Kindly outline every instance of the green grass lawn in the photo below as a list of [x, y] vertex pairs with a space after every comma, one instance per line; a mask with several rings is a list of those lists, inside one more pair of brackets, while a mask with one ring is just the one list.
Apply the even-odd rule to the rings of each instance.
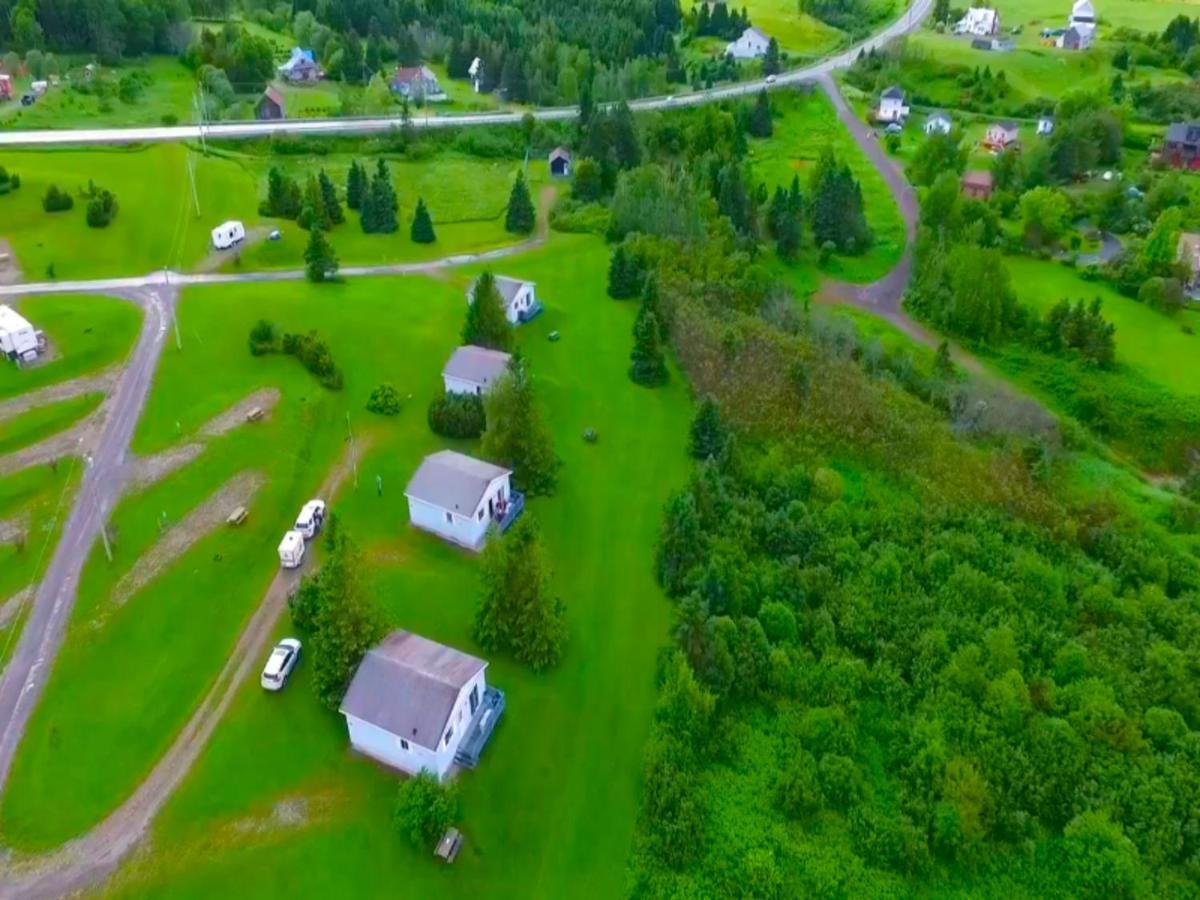
[[[1174, 18], [1180, 14], [1193, 19], [1200, 13], [1200, 3], [1176, 0], [1107, 0], [1102, 4], [1097, 4], [1097, 15], [1102, 26], [1135, 28], [1141, 30], [1160, 31]], [[1004, 27], [1008, 28], [1019, 24], [1036, 25], [1039, 32], [1042, 27], [1064, 27], [1070, 11], [1070, 3], [1049, 5], [1043, 0], [1009, 0], [1000, 8]]]
[[1200, 327], [1200, 317], [1194, 311], [1168, 316], [1118, 293], [1103, 282], [1086, 281], [1074, 270], [1057, 263], [1011, 256], [1007, 261], [1018, 298], [1042, 315], [1061, 299], [1090, 301], [1098, 296], [1103, 300], [1103, 315], [1114, 323], [1118, 362], [1138, 371], [1150, 380], [1180, 394], [1200, 395], [1200, 373], [1195, 364], [1200, 357], [1200, 335], [1185, 333], [1182, 326]]
[[791, 54], [808, 57], [821, 55], [830, 51], [846, 40], [844, 33], [809, 15], [799, 11], [798, 4], [792, 0], [748, 0], [745, 7], [753, 25], [777, 40], [781, 49]]
[[101, 393], [90, 393], [33, 409], [15, 418], [0, 423], [0, 454], [6, 454], [41, 441], [68, 428], [96, 409], [105, 396]]
[[[38, 579], [48, 563], [82, 472], [82, 465], [74, 458], [65, 458], [55, 467], [45, 465], [28, 468], [0, 479], [0, 519], [22, 518], [28, 522], [27, 537], [24, 545], [0, 544], [0, 603]], [[15, 634], [0, 635], [0, 645], [16, 638]], [[8, 652], [0, 648], [0, 658]]]
[[95, 372], [123, 359], [131, 349], [141, 326], [142, 311], [133, 303], [108, 297], [74, 295], [26, 297], [15, 305], [19, 312], [44, 332], [58, 354], [49, 362], [24, 368], [0, 359], [0, 399], [13, 396]]
[[[10, 241], [26, 280], [43, 280], [51, 265], [58, 279], [136, 275], [167, 267], [182, 271], [194, 267], [210, 254], [211, 228], [228, 219], [241, 219], [249, 229], [259, 225], [282, 228], [284, 240], [245, 248], [241, 263], [257, 268], [299, 267], [306, 237], [294, 224], [258, 216], [259, 197], [265, 195], [267, 171], [274, 164], [302, 178], [324, 166], [343, 190], [350, 155], [262, 157], [239, 154], [202, 156], [179, 144], [165, 144], [133, 149], [9, 151], [0, 158], [0, 162], [23, 177], [21, 190], [0, 199], [1, 235]], [[518, 162], [483, 160], [447, 152], [420, 163], [397, 159], [391, 166], [401, 208], [397, 235], [364, 236], [354, 213], [331, 236], [342, 264], [424, 259], [512, 242], [503, 227], [503, 211]], [[80, 195], [90, 179], [115, 193], [121, 208], [115, 221], [105, 229], [88, 228], [85, 219], [86, 201], [79, 195], [74, 210], [47, 215], [40, 202], [50, 184]], [[417, 197], [424, 196], [439, 233], [434, 245], [414, 246], [407, 236]], [[548, 178], [544, 160], [530, 164], [529, 175], [535, 191]], [[195, 170], [199, 215], [187, 186], [189, 154]]]
[[881, 277], [896, 264], [904, 248], [904, 227], [898, 208], [881, 176], [838, 121], [834, 109], [826, 97], [819, 92], [808, 94], [781, 91], [772, 94], [772, 103], [776, 113], [772, 138], [750, 141], [750, 153], [756, 180], [763, 181], [772, 192], [777, 185], [787, 186], [798, 174], [802, 191], [807, 192], [810, 173], [824, 148], [831, 146], [839, 161], [848, 163], [862, 186], [867, 218], [875, 237], [873, 246], [862, 256], [834, 256], [826, 266], [817, 268], [817, 250], [805, 225], [805, 246], [798, 263], [786, 267], [788, 276], [799, 292], [808, 293], [815, 289], [820, 275], [855, 282], [869, 282]]
[[[502, 272], [535, 279], [547, 311], [519, 335], [533, 367], [564, 464], [560, 493], [529, 505], [542, 524], [570, 622], [571, 643], [561, 668], [536, 676], [504, 658], [492, 658], [491, 680], [508, 692], [509, 707], [479, 770], [462, 777], [467, 848], [452, 870], [408, 849], [389, 828], [396, 777], [350, 755], [339, 719], [317, 706], [302, 662], [298, 680], [280, 696], [266, 697], [253, 681], [246, 683], [202, 760], [155, 827], [154, 853], [134, 864], [112, 886], [116, 894], [200, 896], [227, 889], [281, 897], [302, 869], [305, 891], [340, 890], [345, 896], [463, 890], [508, 896], [618, 895], [638, 804], [641, 753], [653, 700], [653, 663], [667, 632], [667, 607], [652, 579], [652, 557], [661, 504], [686, 475], [685, 442], [690, 405], [681, 379], [656, 392], [635, 387], [626, 376], [634, 307], [605, 297], [606, 251], [594, 237], [556, 237], [548, 247], [504, 264]], [[423, 454], [443, 445], [425, 426], [425, 408], [462, 323], [464, 271], [451, 284], [419, 279], [358, 281], [321, 290], [304, 284], [190, 290], [181, 304], [185, 351], [166, 356], [138, 433], [139, 450], [159, 449], [258, 386], [278, 384], [284, 397], [269, 421], [222, 438], [196, 463], [117, 510], [118, 560], [111, 569], [94, 554], [63, 651], [22, 746], [1, 810], [4, 842], [28, 849], [50, 846], [94, 823], [128, 794], [190, 713], [273, 573], [279, 532], [341, 450], [347, 411], [358, 439], [373, 441], [360, 469], [361, 488], [348, 485], [332, 504], [366, 550], [379, 596], [393, 623], [479, 653], [469, 634], [478, 577], [476, 559], [407, 527], [402, 489]], [[244, 529], [211, 536], [96, 629], [92, 626], [115, 579], [153, 539], [161, 507], [172, 521], [227, 476], [248, 466], [261, 466], [270, 478]], [[249, 357], [243, 334], [264, 313], [290, 328], [320, 327], [346, 371], [346, 390], [337, 396], [320, 390], [290, 359]], [[296, 794], [315, 798], [307, 827], [291, 833], [243, 832], [235, 823]], [[385, 377], [412, 398], [397, 418], [379, 422], [361, 410], [368, 391]], [[43, 816], [47, 803], [64, 805], [63, 817]], [[580, 439], [587, 426], [600, 432], [595, 446]], [[544, 340], [552, 328], [564, 334], [557, 344]], [[138, 659], [138, 667], [115, 666], [116, 659]]]
[[[111, 95], [104, 98], [74, 88], [64, 80], [50, 89], [31, 106], [25, 107], [16, 102], [0, 105], [0, 128], [32, 129], [87, 127], [109, 127], [162, 124], [165, 116], [172, 116], [179, 122], [195, 121], [192, 106], [196, 76], [175, 57], [151, 57], [145, 63], [131, 62], [116, 68], [102, 67], [99, 76], [112, 84]], [[144, 70], [152, 81], [132, 103], [126, 103], [117, 97], [117, 82], [124, 73], [136, 69]], [[28, 92], [32, 77], [22, 76], [14, 80], [14, 96]]]

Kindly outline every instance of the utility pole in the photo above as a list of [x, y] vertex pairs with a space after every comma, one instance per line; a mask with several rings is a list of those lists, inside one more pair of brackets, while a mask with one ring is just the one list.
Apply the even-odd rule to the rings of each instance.
[[100, 531], [103, 544], [107, 559], [111, 564], [113, 557], [111, 547], [108, 535], [107, 521], [105, 517], [106, 513], [102, 507], [101, 512], [101, 522]]
[[190, 152], [185, 149], [186, 157], [186, 163], [191, 190], [196, 215], [198, 219], [200, 215], [200, 209], [193, 165]]

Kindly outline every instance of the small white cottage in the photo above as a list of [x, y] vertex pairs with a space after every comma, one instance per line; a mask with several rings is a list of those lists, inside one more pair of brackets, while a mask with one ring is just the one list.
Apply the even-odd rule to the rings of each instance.
[[446, 393], [481, 395], [488, 392], [494, 384], [507, 370], [511, 357], [509, 353], [472, 345], [457, 347], [447, 362], [442, 373]]
[[770, 38], [757, 28], [748, 26], [737, 40], [729, 43], [726, 48], [726, 54], [736, 59], [752, 59], [764, 56], [768, 49]]
[[1036, 131], [1037, 136], [1048, 136], [1053, 133], [1055, 124], [1053, 117], [1049, 116], [1042, 116], [1037, 120]]
[[1000, 31], [1000, 15], [995, 9], [970, 7], [955, 26], [955, 33], [971, 35], [979, 37], [986, 37], [996, 34]]
[[909, 107], [904, 104], [905, 96], [904, 92], [899, 86], [890, 86], [881, 93], [879, 105], [876, 116], [878, 121], [890, 123], [894, 122], [899, 123], [903, 121], [909, 112]]
[[426, 770], [442, 781], [449, 773], [458, 750], [485, 698], [487, 661], [403, 630], [396, 630], [366, 654], [355, 673], [339, 709], [346, 720], [351, 746], [357, 751], [412, 775]]
[[406, 490], [411, 521], [413, 525], [475, 552], [483, 548], [491, 522], [505, 518], [512, 496], [510, 482], [511, 470], [450, 450], [442, 450], [426, 457], [408, 484]]
[[944, 112], [938, 111], [930, 115], [926, 120], [924, 124], [924, 131], [926, 135], [941, 134], [949, 134], [952, 128], [952, 121], [949, 115]]
[[[495, 285], [509, 322], [514, 325], [532, 318], [541, 308], [536, 298], [535, 283], [498, 275], [494, 277]], [[473, 280], [467, 292], [467, 303], [473, 302], [475, 283]]]

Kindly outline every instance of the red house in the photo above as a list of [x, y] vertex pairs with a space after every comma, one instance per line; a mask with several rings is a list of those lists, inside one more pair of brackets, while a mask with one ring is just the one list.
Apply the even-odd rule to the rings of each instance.
[[1164, 162], [1175, 168], [1200, 169], [1200, 122], [1172, 123], [1168, 128], [1163, 148], [1160, 155]]

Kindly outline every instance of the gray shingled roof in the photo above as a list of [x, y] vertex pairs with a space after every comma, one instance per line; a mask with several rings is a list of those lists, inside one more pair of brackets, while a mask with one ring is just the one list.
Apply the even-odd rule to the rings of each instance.
[[469, 516], [473, 514], [491, 482], [497, 478], [512, 473], [508, 469], [449, 450], [442, 450], [426, 457], [406, 487], [406, 495], [433, 505], [441, 509]]
[[442, 737], [459, 691], [488, 664], [479, 658], [404, 630], [397, 630], [388, 635], [382, 643], [368, 652], [359, 666], [341, 704], [340, 711], [428, 749], [435, 749]]
[[[516, 296], [522, 286], [535, 283], [505, 276], [495, 275], [494, 280], [496, 288], [501, 297], [503, 305], [507, 306]], [[468, 298], [473, 298], [476, 279], [471, 282], [467, 294]]]
[[882, 92], [881, 97], [887, 99], [903, 99], [904, 95], [904, 91], [899, 86], [890, 86]]
[[482, 385], [489, 384], [504, 374], [511, 358], [509, 353], [471, 345], [457, 347], [443, 369], [443, 375]]

